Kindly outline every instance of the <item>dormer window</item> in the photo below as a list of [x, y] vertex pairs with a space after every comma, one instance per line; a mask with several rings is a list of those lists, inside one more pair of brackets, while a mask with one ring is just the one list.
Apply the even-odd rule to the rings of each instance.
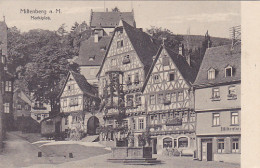
[[225, 69], [225, 77], [232, 77], [233, 73], [232, 70], [234, 69], [230, 66], [227, 66]]
[[215, 73], [216, 73], [214, 68], [210, 68], [208, 71], [208, 80], [216, 79], [215, 78]]

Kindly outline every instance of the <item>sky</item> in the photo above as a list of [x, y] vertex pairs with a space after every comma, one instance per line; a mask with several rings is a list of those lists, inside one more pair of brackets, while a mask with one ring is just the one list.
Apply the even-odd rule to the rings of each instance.
[[[5, 20], [9, 28], [15, 26], [22, 31], [27, 31], [39, 28], [41, 29], [56, 30], [64, 23], [66, 24], [68, 31], [75, 22], [81, 23], [84, 21], [89, 22], [91, 8], [94, 11], [103, 11], [107, 7], [109, 11], [116, 6], [123, 12], [134, 10], [134, 16], [136, 21], [137, 27], [145, 29], [149, 28], [152, 26], [166, 28], [177, 34], [187, 34], [187, 30], [190, 29], [190, 34], [199, 35], [204, 35], [208, 29], [210, 36], [229, 38], [229, 28], [234, 26], [241, 25], [241, 6], [239, 1], [161, 1], [37, 1], [21, 1], [10, 0], [8, 1], [0, 1], [0, 21], [3, 20], [3, 15], [5, 16]], [[21, 9], [38, 10], [46, 10], [47, 14], [29, 14], [21, 13]], [[41, 16], [50, 17], [51, 20], [35, 20], [31, 19], [31, 16]], [[55, 13], [56, 9], [60, 9], [61, 13]], [[48, 13], [52, 9], [52, 14]]]

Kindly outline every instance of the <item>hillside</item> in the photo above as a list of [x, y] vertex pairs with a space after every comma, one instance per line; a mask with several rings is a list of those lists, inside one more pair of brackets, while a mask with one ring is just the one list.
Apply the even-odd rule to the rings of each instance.
[[[190, 35], [190, 49], [195, 50], [193, 49], [201, 47], [202, 43], [205, 38], [205, 36], [201, 35]], [[212, 47], [223, 45], [230, 44], [231, 42], [231, 40], [226, 38], [212, 37], [211, 36], [212, 43]], [[188, 35], [182, 35], [184, 39], [182, 42], [184, 45], [186, 49], [187, 47], [187, 41]]]

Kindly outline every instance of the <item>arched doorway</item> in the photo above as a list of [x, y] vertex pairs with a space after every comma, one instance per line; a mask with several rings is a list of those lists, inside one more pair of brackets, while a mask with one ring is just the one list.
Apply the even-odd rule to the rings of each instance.
[[87, 124], [87, 133], [90, 135], [96, 135], [97, 134], [96, 130], [99, 125], [99, 119], [95, 116], [93, 116], [89, 118]]

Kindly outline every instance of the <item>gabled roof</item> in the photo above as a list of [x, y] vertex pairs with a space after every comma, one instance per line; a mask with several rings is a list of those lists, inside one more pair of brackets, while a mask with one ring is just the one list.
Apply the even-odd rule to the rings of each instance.
[[[100, 66], [105, 55], [106, 51], [108, 47], [109, 41], [110, 43], [111, 37], [109, 36], [105, 36], [101, 37], [97, 43], [94, 42], [94, 38], [93, 36], [88, 39], [84, 41], [81, 42], [79, 53], [79, 56], [74, 62], [81, 66]], [[95, 59], [91, 61], [89, 59], [93, 57], [95, 57]]]
[[135, 23], [134, 16], [133, 12], [92, 12], [91, 15], [90, 22], [90, 26], [93, 28], [100, 26], [104, 28], [114, 28], [118, 26], [120, 20], [124, 20], [125, 21], [129, 24], [135, 27]]
[[[236, 82], [240, 82], [241, 80], [241, 44], [237, 44], [239, 45], [235, 45], [231, 50], [232, 45], [227, 45], [216, 47], [209, 48], [207, 49], [200, 68], [196, 79], [194, 83], [194, 86], [212, 86], [225, 83]], [[216, 70], [215, 79], [208, 80], [208, 73], [207, 73], [210, 68], [214, 68]], [[233, 71], [232, 77], [225, 77], [225, 68], [229, 65], [232, 67]]]
[[[148, 34], [144, 32], [140, 29], [133, 27], [124, 21], [122, 19], [123, 27], [133, 47], [144, 66], [145, 74], [147, 74], [151, 65], [152, 65], [153, 60], [153, 56], [155, 56], [157, 52], [160, 45], [159, 45], [158, 41], [155, 40], [151, 38]], [[119, 27], [115, 29], [115, 30], [109, 45], [108, 48], [108, 49], [104, 58], [101, 66], [97, 75], [97, 77], [100, 73], [102, 69], [106, 58], [110, 48], [115, 33]]]
[[171, 59], [174, 63], [185, 80], [190, 84], [191, 84], [194, 82], [196, 75], [196, 71], [191, 68], [184, 57], [184, 56], [178, 54], [163, 45], [159, 48], [155, 58], [152, 64], [146, 77], [145, 82], [142, 89], [143, 92], [148, 82], [154, 67], [163, 49], [165, 49]]
[[89, 96], [98, 98], [97, 95], [97, 88], [88, 83], [85, 77], [82, 75], [78, 73], [71, 71], [70, 71], [67, 76], [66, 80], [62, 89], [58, 97], [60, 97], [61, 96], [66, 85], [70, 75], [72, 75], [79, 87], [83, 93], [84, 94]]

